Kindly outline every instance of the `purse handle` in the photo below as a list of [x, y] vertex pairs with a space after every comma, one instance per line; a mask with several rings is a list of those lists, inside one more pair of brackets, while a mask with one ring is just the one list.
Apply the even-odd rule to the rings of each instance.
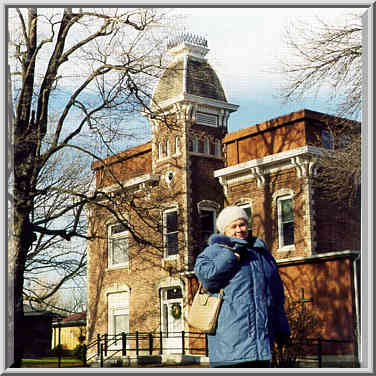
[[[203, 286], [201, 281], [199, 279], [199, 285], [198, 292], [200, 293], [202, 288], [203, 292], [208, 294], [211, 295]], [[224, 293], [223, 288], [221, 288], [219, 293], [219, 297], [222, 298]]]

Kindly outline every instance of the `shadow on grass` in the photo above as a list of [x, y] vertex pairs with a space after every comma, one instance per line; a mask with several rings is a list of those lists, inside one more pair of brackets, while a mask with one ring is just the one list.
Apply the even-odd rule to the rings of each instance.
[[[26, 358], [22, 360], [22, 368], [59, 368], [59, 362], [58, 357], [46, 357], [44, 358]], [[60, 368], [82, 368], [86, 367], [80, 360], [73, 358], [62, 358], [60, 363], [61, 367]]]

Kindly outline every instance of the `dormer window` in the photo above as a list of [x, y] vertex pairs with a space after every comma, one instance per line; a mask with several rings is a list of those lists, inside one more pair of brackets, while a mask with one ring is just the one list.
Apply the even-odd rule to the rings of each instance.
[[198, 124], [211, 126], [216, 127], [218, 126], [218, 116], [213, 114], [210, 114], [202, 112], [197, 112], [196, 115], [196, 123]]

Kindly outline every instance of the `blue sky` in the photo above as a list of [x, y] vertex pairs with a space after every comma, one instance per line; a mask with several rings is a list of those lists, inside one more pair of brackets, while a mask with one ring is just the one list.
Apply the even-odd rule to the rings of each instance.
[[324, 92], [318, 97], [308, 96], [302, 102], [286, 105], [276, 98], [281, 78], [272, 67], [278, 59], [289, 59], [282, 41], [283, 30], [288, 24], [297, 20], [304, 21], [308, 27], [314, 26], [318, 17], [334, 25], [343, 24], [349, 22], [349, 15], [353, 13], [362, 14], [365, 9], [357, 8], [279, 8], [254, 8], [250, 7], [238, 8], [180, 8], [175, 11], [185, 16], [186, 30], [203, 36], [207, 38], [210, 50], [207, 56], [208, 60], [216, 71], [224, 88], [229, 102], [240, 106], [238, 110], [230, 116], [229, 131], [233, 131], [304, 108], [322, 112], [333, 113], [333, 109]]

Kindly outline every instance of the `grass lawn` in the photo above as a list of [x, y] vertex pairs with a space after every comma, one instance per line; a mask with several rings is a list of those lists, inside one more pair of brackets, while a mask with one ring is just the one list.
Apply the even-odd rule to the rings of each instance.
[[[58, 368], [58, 358], [56, 357], [43, 357], [45, 358], [40, 358], [36, 359], [32, 358], [24, 358], [22, 361], [22, 368]], [[61, 367], [84, 367], [82, 361], [79, 360], [75, 358], [74, 358], [65, 357], [61, 359]]]

